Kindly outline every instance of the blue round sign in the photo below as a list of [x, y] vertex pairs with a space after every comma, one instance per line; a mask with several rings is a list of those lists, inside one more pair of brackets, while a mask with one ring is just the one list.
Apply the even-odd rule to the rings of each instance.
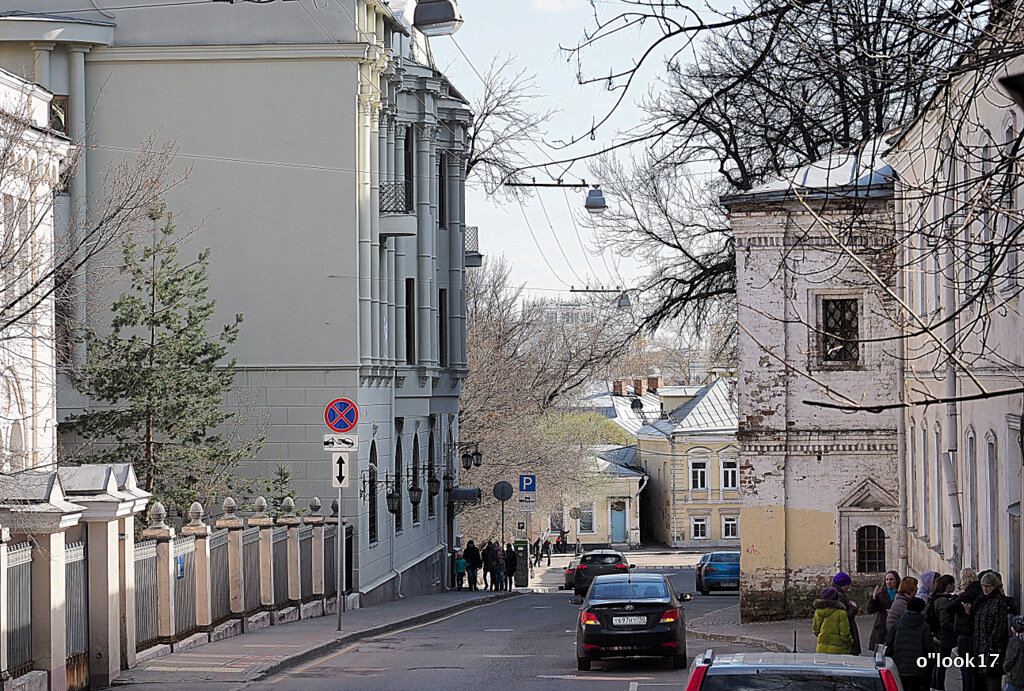
[[336, 433], [344, 433], [350, 431], [355, 427], [358, 420], [358, 407], [351, 401], [344, 398], [339, 398], [332, 401], [326, 406], [324, 415], [325, 423], [329, 429]]

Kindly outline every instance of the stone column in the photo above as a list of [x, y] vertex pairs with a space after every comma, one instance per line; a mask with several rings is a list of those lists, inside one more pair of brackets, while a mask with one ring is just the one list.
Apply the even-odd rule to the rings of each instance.
[[[406, 317], [406, 288], [405, 281], [408, 276], [406, 261], [406, 247], [408, 243], [408, 237], [394, 238], [395, 258], [394, 280], [395, 292], [395, 355], [396, 363], [405, 363], [407, 350]], [[398, 123], [395, 131], [394, 162], [394, 174], [395, 180], [404, 186], [406, 184], [405, 151], [407, 127], [404, 123]]]
[[8, 590], [8, 565], [7, 544], [10, 538], [9, 528], [0, 526], [0, 594], [4, 594], [0, 599], [0, 688], [6, 688], [5, 683], [9, 673], [9, 668], [7, 648], [7, 637], [9, 613], [6, 594]]
[[429, 318], [425, 325], [430, 339], [429, 360], [432, 367], [436, 367], [439, 363], [438, 302], [438, 278], [437, 274], [438, 268], [437, 248], [439, 243], [440, 228], [439, 223], [440, 216], [438, 206], [439, 197], [438, 190], [438, 164], [441, 145], [439, 141], [440, 137], [436, 135], [430, 149], [429, 165], [427, 173], [429, 182], [431, 218], [428, 234], [429, 254], [429, 299], [430, 311]]
[[312, 592], [315, 597], [323, 598], [325, 592], [324, 531], [324, 517], [319, 515], [322, 506], [319, 498], [315, 497], [310, 502], [311, 514], [303, 519], [303, 523], [312, 527], [312, 558], [311, 562], [312, 576]]
[[31, 43], [34, 54], [34, 81], [45, 88], [51, 91], [50, 66], [50, 56], [52, 51], [55, 47], [57, 43], [50, 41], [36, 41]]
[[287, 527], [287, 551], [288, 563], [287, 574], [275, 574], [275, 577], [286, 576], [288, 587], [288, 600], [295, 602], [301, 601], [301, 593], [299, 539], [298, 530], [302, 520], [294, 512], [294, 501], [289, 497], [285, 497], [282, 503], [283, 514], [277, 518], [277, 525]]
[[144, 530], [142, 534], [143, 540], [155, 540], [157, 556], [157, 607], [158, 635], [164, 638], [170, 638], [174, 635], [175, 623], [174, 583], [175, 577], [173, 542], [175, 535], [174, 529], [165, 523], [166, 511], [161, 502], [155, 502], [150, 511], [150, 527]]
[[87, 544], [89, 644], [89, 672], [90, 684], [97, 688], [108, 686], [119, 675], [121, 668], [120, 620], [121, 606], [119, 590], [121, 576], [120, 559], [119, 520], [112, 513], [108, 520], [86, 518]]
[[386, 145], [383, 165], [385, 172], [383, 180], [388, 183], [397, 181], [395, 162], [396, 144], [396, 121], [394, 115], [390, 115], [387, 122]]
[[467, 331], [466, 322], [465, 261], [466, 197], [465, 193], [466, 161], [465, 157], [460, 157], [458, 163], [458, 178], [456, 186], [458, 191], [458, 217], [459, 221], [458, 232], [459, 236], [457, 244], [458, 248], [459, 278], [460, 284], [456, 294], [456, 303], [458, 307], [457, 323], [458, 329], [457, 345], [459, 354], [457, 360], [460, 366], [467, 367], [466, 337]]
[[119, 519], [119, 557], [120, 571], [119, 575], [120, 597], [120, 638], [122, 667], [126, 669], [134, 668], [136, 664], [136, 640], [135, 569], [134, 549], [135, 543], [135, 527], [133, 514]]
[[416, 355], [418, 364], [425, 366], [429, 364], [431, 356], [430, 324], [431, 320], [431, 301], [430, 294], [433, 284], [431, 280], [431, 250], [430, 243], [433, 232], [433, 218], [431, 214], [430, 180], [429, 176], [433, 131], [433, 127], [429, 125], [421, 125], [417, 131], [416, 166], [416, 194], [417, 228], [416, 244], [417, 260], [416, 288], [417, 294]]
[[243, 567], [243, 554], [242, 535], [245, 525], [243, 521], [235, 515], [236, 503], [231, 497], [226, 497], [222, 505], [224, 515], [215, 523], [216, 529], [228, 529], [228, 540], [227, 544], [228, 554], [230, 609], [233, 615], [243, 616], [245, 612], [245, 583]]
[[182, 536], [193, 536], [195, 540], [195, 577], [196, 625], [201, 628], [208, 627], [212, 624], [212, 586], [211, 575], [210, 542], [211, 529], [202, 520], [204, 513], [201, 503], [195, 502], [190, 506], [189, 513], [190, 523], [182, 528]]
[[[462, 280], [460, 254], [464, 254], [462, 239], [462, 226], [459, 211], [459, 174], [461, 166], [461, 156], [457, 154], [454, 146], [447, 158], [446, 179], [447, 183], [448, 249], [448, 285], [446, 310], [447, 320], [447, 350], [449, 367], [454, 369], [461, 365], [460, 327], [459, 316], [460, 298], [462, 290]], [[452, 127], [458, 131], [457, 126]]]
[[31, 601], [32, 623], [32, 651], [35, 669], [47, 672], [49, 680], [49, 688], [53, 691], [63, 691], [67, 688], [66, 667], [66, 599], [65, 534], [61, 532], [37, 533], [32, 535], [33, 547], [31, 571], [32, 586]]
[[375, 103], [371, 110], [370, 124], [369, 157], [370, 186], [369, 195], [370, 222], [371, 292], [371, 336], [372, 364], [382, 364], [383, 357], [381, 341], [382, 283], [382, 260], [380, 234], [379, 183], [380, 118], [378, 114], [379, 104]]
[[273, 569], [273, 533], [274, 521], [266, 514], [267, 502], [262, 496], [257, 498], [254, 507], [258, 513], [248, 520], [249, 527], [259, 527], [260, 577], [260, 604], [265, 607], [272, 607], [274, 603], [274, 581], [275, 575]]
[[360, 361], [363, 366], [372, 363], [371, 312], [371, 266], [370, 189], [369, 180], [370, 116], [370, 106], [368, 88], [364, 87], [365, 91], [359, 95], [358, 116], [357, 169], [358, 249], [359, 339]]
[[[77, 143], [83, 143], [86, 129], [85, 90], [85, 76], [84, 57], [91, 47], [83, 44], [68, 44], [69, 74], [69, 98], [67, 126], [69, 137]], [[83, 146], [77, 164], [70, 181], [70, 206], [71, 212], [69, 237], [72, 251], [77, 254], [79, 245], [82, 241], [86, 217], [87, 193], [87, 148]], [[87, 323], [87, 292], [86, 269], [82, 267], [74, 273], [71, 282], [71, 298], [74, 305], [73, 316], [80, 326]], [[85, 346], [84, 341], [73, 344], [72, 361], [77, 367], [85, 363]]]

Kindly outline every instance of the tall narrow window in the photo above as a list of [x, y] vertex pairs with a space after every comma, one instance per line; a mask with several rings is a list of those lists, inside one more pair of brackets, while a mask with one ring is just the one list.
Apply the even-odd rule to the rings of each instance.
[[722, 516], [722, 535], [723, 539], [732, 539], [740, 537], [738, 527], [739, 520], [737, 516]]
[[691, 520], [691, 530], [693, 539], [708, 539], [708, 534], [707, 528], [708, 526], [708, 521], [707, 517], [693, 517]]
[[691, 459], [690, 463], [691, 479], [690, 490], [707, 490], [707, 460], [703, 459]]
[[920, 513], [921, 520], [920, 525], [920, 537], [925, 540], [928, 536], [929, 518], [928, 512], [929, 500], [929, 479], [930, 475], [929, 471], [928, 450], [928, 433], [926, 421], [922, 421], [922, 425], [920, 437], [921, 446], [920, 453], [921, 458], [920, 467], [921, 471], [922, 499], [921, 505], [922, 509]]
[[447, 154], [441, 153], [438, 157], [437, 184], [438, 184], [438, 217], [439, 227], [443, 228], [447, 228], [448, 223], [447, 194]]
[[1017, 159], [1013, 151], [1016, 139], [1012, 122], [1007, 128], [1006, 133], [1005, 153], [1006, 169], [1001, 186], [1001, 207], [1003, 236], [999, 241], [1001, 246], [1006, 247], [1006, 287], [1010, 288], [1016, 286], [1018, 282], [1018, 267], [1020, 256], [1022, 238], [1013, 236], [1018, 232], [1018, 223], [1014, 222], [1015, 215], [1018, 211], [1017, 198], [1017, 186], [1019, 182], [1019, 168]]
[[408, 128], [403, 155], [405, 162], [405, 199], [406, 209], [410, 211], [414, 209], [415, 187], [414, 181], [415, 177], [414, 135], [414, 128]]
[[580, 514], [578, 532], [583, 533], [592, 533], [595, 531], [594, 520], [594, 512], [595, 504], [592, 500], [588, 502], [582, 502], [579, 504]]
[[[428, 438], [428, 447], [427, 451], [428, 459], [428, 467], [427, 480], [435, 476], [435, 449], [434, 451], [435, 441], [432, 428]], [[428, 517], [434, 517], [436, 513], [435, 497], [427, 494], [428, 508]], [[440, 480], [443, 479], [439, 477], [436, 479]]]
[[394, 515], [394, 525], [396, 533], [402, 531], [404, 527], [403, 485], [404, 479], [403, 471], [404, 459], [397, 455], [394, 461], [393, 486], [392, 490], [398, 495], [398, 510]]
[[439, 345], [439, 360], [442, 367], [448, 365], [449, 340], [448, 336], [449, 332], [448, 327], [448, 293], [447, 289], [439, 289], [438, 295]]
[[822, 299], [822, 358], [823, 362], [844, 363], [856, 363], [859, 358], [859, 320], [858, 299]]
[[[423, 488], [420, 484], [420, 479], [419, 464], [420, 460], [419, 445], [419, 439], [418, 434], [413, 436], [412, 459], [412, 466], [411, 470], [412, 478], [412, 485]], [[420, 523], [420, 504], [416, 503], [412, 505], [412, 519], [414, 524]]]
[[907, 467], [908, 471], [907, 487], [904, 491], [906, 492], [908, 505], [907, 509], [908, 517], [908, 528], [914, 528], [918, 523], [916, 516], [919, 503], [917, 499], [917, 480], [916, 463], [917, 459], [916, 446], [916, 428], [914, 420], [911, 420], [909, 424], [909, 432], [908, 436], [909, 442]]
[[49, 127], [54, 130], [67, 135], [68, 96], [55, 94], [50, 102], [49, 117]]
[[378, 500], [377, 495], [378, 491], [377, 480], [377, 455], [375, 443], [371, 443], [367, 486], [368, 500], [368, 540], [370, 544], [378, 542]]
[[[976, 516], [981, 515], [978, 511], [977, 478], [977, 459], [976, 440], [972, 431], [968, 436], [964, 471], [965, 475], [965, 516]], [[966, 533], [966, 553], [969, 558], [968, 566], [977, 567], [979, 563], [978, 536], [978, 521], [969, 519], [965, 521]]]
[[405, 311], [406, 333], [405, 332], [406, 346], [406, 362], [411, 365], [416, 364], [416, 284], [414, 278], [405, 278], [405, 284], [406, 302]]
[[880, 527], [872, 525], [863, 526], [857, 530], [857, 571], [863, 573], [881, 573], [886, 570], [885, 549], [885, 533]]
[[987, 475], [988, 482], [986, 494], [987, 498], [988, 519], [987, 523], [989, 527], [988, 544], [988, 559], [986, 563], [997, 564], [999, 553], [999, 511], [998, 507], [999, 487], [997, 450], [994, 438], [987, 439], [986, 453]]
[[943, 509], [946, 498], [942, 457], [941, 428], [936, 427], [934, 434], [935, 446], [935, 472], [936, 482], [935, 513], [936, 517], [935, 542], [939, 549], [943, 550], [943, 529], [944, 511]]
[[722, 489], [727, 490], [734, 490], [738, 489], [738, 461], [726, 458], [722, 460]]

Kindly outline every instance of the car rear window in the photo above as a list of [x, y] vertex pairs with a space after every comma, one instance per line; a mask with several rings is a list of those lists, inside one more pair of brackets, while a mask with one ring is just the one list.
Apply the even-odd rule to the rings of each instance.
[[720, 553], [712, 555], [711, 561], [718, 563], [740, 563], [740, 555], [737, 553]]
[[591, 590], [591, 599], [665, 599], [670, 597], [664, 581], [631, 582], [621, 581], [596, 583]]
[[602, 565], [607, 565], [616, 564], [622, 562], [622, 557], [615, 555], [586, 555], [582, 557], [581, 563], [585, 564]]
[[750, 673], [736, 674], [708, 674], [700, 687], [702, 691], [754, 691], [782, 689], [799, 689], [803, 691], [885, 691], [879, 674], [873, 671], [863, 676], [841, 675], [830, 675], [820, 672], [780, 672], [776, 671], [762, 672], [755, 671]]

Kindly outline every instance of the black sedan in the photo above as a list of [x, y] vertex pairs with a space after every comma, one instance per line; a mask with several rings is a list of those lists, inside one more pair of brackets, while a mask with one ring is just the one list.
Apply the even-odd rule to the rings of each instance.
[[626, 573], [631, 568], [623, 554], [613, 550], [594, 550], [583, 554], [575, 570], [573, 580], [574, 594], [578, 597], [584, 596], [592, 581], [598, 576], [605, 574]]
[[614, 657], [656, 656], [671, 659], [675, 668], [687, 668], [684, 612], [680, 603], [693, 599], [691, 595], [677, 596], [667, 577], [659, 574], [628, 573], [598, 576], [593, 582], [581, 607], [576, 629], [577, 667], [582, 671], [590, 670], [593, 660]]
[[575, 574], [580, 559], [573, 559], [568, 564], [564, 572], [564, 583], [563, 587], [566, 591], [574, 587]]

